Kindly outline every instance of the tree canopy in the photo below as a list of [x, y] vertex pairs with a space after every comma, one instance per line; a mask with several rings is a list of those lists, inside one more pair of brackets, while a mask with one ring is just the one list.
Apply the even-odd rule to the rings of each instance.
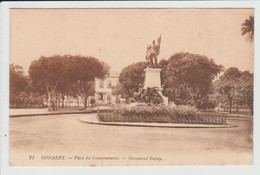
[[220, 94], [222, 98], [221, 102], [223, 103], [227, 103], [229, 106], [229, 112], [231, 113], [234, 104], [238, 105], [240, 104], [244, 104], [250, 107], [252, 113], [253, 111], [253, 74], [247, 71], [241, 72], [238, 68], [234, 67], [230, 67], [232, 68], [227, 69], [224, 73], [216, 83], [216, 89]]
[[24, 90], [28, 83], [26, 77], [24, 76], [23, 69], [22, 67], [17, 65], [11, 64], [9, 66], [10, 85], [10, 95], [12, 94], [14, 95], [18, 94]]
[[[159, 64], [162, 70], [161, 75], [162, 86], [164, 95], [169, 97], [169, 101], [178, 104], [187, 104], [192, 105], [197, 107], [208, 106], [204, 104], [209, 101], [212, 105], [208, 105], [211, 106], [216, 103], [207, 96], [213, 92], [213, 87], [212, 82], [217, 75], [223, 70], [223, 65], [217, 65], [213, 60], [201, 55], [188, 53], [176, 53], [167, 60], [162, 59]], [[140, 87], [143, 87], [145, 76], [144, 70], [147, 66], [147, 63], [143, 62], [137, 62], [139, 63], [132, 64], [124, 68], [121, 73], [119, 79], [119, 84], [114, 90], [122, 94], [126, 99], [133, 97], [136, 92], [138, 92]]]
[[254, 103], [253, 105], [254, 93], [254, 74], [251, 73], [247, 71], [244, 71], [242, 74], [241, 78], [241, 82], [239, 90], [239, 92], [241, 95], [241, 102], [247, 105], [251, 110], [252, 115], [253, 113], [253, 109]]
[[54, 111], [56, 104], [55, 100], [59, 96], [63, 96], [71, 93], [71, 87], [78, 95], [82, 96], [84, 102], [88, 96], [94, 92], [90, 90], [93, 85], [92, 85], [95, 78], [102, 78], [108, 73], [109, 69], [108, 65], [104, 63], [93, 57], [75, 56], [66, 55], [62, 56], [57, 55], [49, 57], [42, 57], [38, 60], [32, 62], [29, 69], [29, 74], [34, 86], [41, 92], [48, 94], [49, 105], [49, 109], [53, 108]]
[[20, 66], [12, 64], [10, 64], [9, 67], [9, 74], [10, 86], [9, 101], [10, 107], [22, 108], [31, 107], [40, 107], [44, 106], [43, 102], [44, 100], [44, 96], [36, 92], [32, 85], [31, 81], [29, 77], [24, 75], [23, 68]]
[[222, 71], [223, 67], [222, 65], [217, 65], [213, 60], [206, 57], [198, 54], [184, 53], [176, 53], [167, 60], [163, 60], [159, 63], [163, 69], [162, 74], [162, 85], [164, 90], [163, 93], [168, 96], [170, 101], [174, 102], [177, 104], [189, 104], [197, 107], [199, 101], [202, 101], [208, 94], [212, 93], [213, 89], [212, 86], [212, 82], [217, 75]]
[[137, 92], [138, 92], [140, 84], [142, 86], [143, 86], [145, 77], [145, 73], [144, 70], [147, 66], [147, 63], [145, 62], [139, 62], [130, 65], [124, 68], [120, 74], [119, 79], [120, 87], [120, 91], [117, 87], [117, 91], [123, 94], [121, 94], [124, 98], [128, 99], [132, 97], [134, 97], [134, 93]]
[[247, 19], [244, 21], [245, 22], [241, 24], [241, 29], [242, 35], [247, 35], [247, 39], [250, 41], [253, 41], [254, 39], [254, 16], [249, 16], [249, 19]]

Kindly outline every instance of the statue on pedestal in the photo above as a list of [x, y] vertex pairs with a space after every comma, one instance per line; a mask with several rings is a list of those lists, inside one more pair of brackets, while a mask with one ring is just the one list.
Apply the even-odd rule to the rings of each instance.
[[151, 46], [148, 43], [146, 53], [146, 58], [148, 65], [148, 67], [158, 67], [158, 63], [157, 62], [158, 56], [160, 52], [161, 34], [160, 36], [157, 40], [157, 45], [154, 39]]
[[161, 34], [157, 40], [157, 44], [154, 39], [151, 45], [147, 45], [146, 56], [147, 64], [148, 62], [148, 66], [145, 70], [144, 68], [145, 73], [145, 77], [144, 86], [139, 85], [139, 89], [138, 93], [134, 94], [137, 101], [144, 102], [150, 104], [157, 104], [161, 103], [168, 104], [168, 97], [166, 97], [162, 94], [161, 79], [160, 73], [163, 69], [159, 68], [157, 60], [158, 60], [158, 55], [160, 54]]

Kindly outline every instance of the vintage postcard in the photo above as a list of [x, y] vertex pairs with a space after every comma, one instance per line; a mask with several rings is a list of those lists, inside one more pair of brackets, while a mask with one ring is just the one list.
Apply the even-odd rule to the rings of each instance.
[[255, 42], [255, 8], [243, 8], [98, 8], [9, 8], [9, 72], [8, 167], [42, 167], [79, 166], [90, 167], [125, 166], [233, 166], [254, 165], [254, 119], [255, 115], [254, 102], [255, 74], [254, 70]]

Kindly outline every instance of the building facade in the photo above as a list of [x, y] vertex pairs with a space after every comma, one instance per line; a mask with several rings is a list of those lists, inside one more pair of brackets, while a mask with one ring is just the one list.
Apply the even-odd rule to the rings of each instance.
[[95, 98], [96, 102], [112, 103], [113, 105], [115, 102], [117, 97], [112, 94], [112, 88], [116, 86], [118, 83], [119, 78], [119, 74], [116, 72], [110, 72], [110, 75], [104, 78], [105, 79], [100, 79], [96, 78], [95, 81]]

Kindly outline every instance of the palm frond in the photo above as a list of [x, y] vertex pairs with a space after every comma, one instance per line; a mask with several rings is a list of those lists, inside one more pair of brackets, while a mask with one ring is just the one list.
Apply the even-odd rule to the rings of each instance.
[[247, 19], [244, 21], [245, 22], [241, 24], [241, 28], [242, 36], [247, 34], [247, 36], [249, 39], [249, 40], [253, 41], [254, 37], [254, 18], [253, 16], [249, 16], [249, 19]]

